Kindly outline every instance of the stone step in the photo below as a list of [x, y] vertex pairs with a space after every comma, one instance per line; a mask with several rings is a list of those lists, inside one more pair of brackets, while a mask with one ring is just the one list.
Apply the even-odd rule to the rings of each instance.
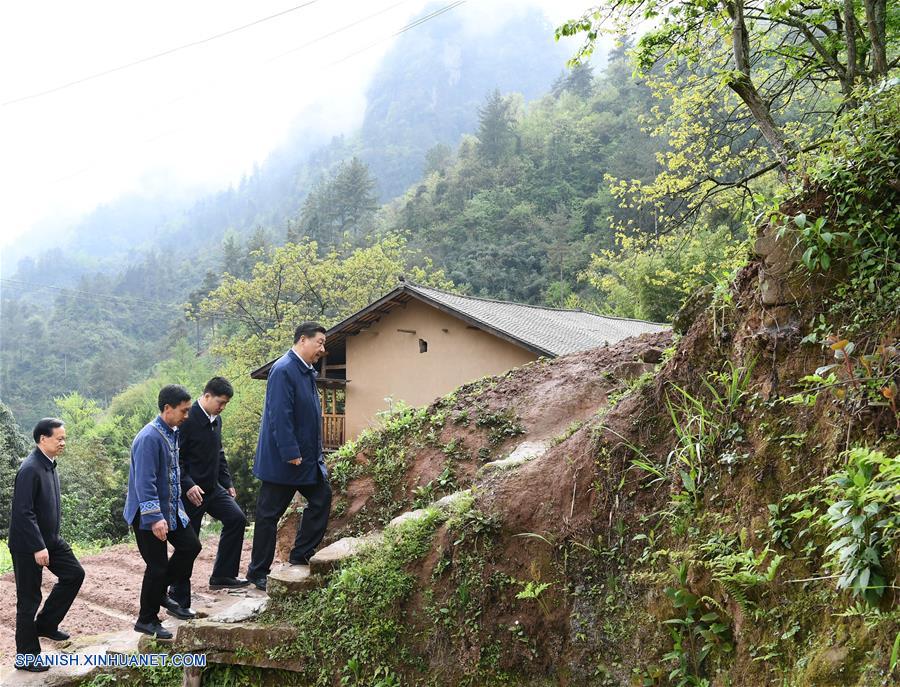
[[242, 599], [233, 605], [221, 611], [210, 616], [209, 620], [213, 622], [235, 623], [244, 622], [253, 618], [260, 614], [266, 607], [268, 603], [268, 597], [264, 596], [257, 597], [247, 597]]
[[419, 520], [427, 515], [428, 509], [423, 508], [403, 513], [395, 517], [388, 523], [388, 527], [395, 527], [405, 522]]
[[525, 441], [518, 445], [510, 455], [503, 459], [484, 464], [479, 470], [479, 474], [483, 474], [501, 471], [513, 468], [539, 457], [545, 453], [549, 447], [549, 443], [545, 441]]
[[432, 504], [432, 507], [442, 510], [447, 510], [455, 503], [461, 499], [471, 494], [471, 489], [467, 489], [448, 494]]
[[175, 651], [187, 653], [206, 653], [208, 664], [232, 664], [297, 671], [302, 669], [302, 665], [299, 661], [279, 657], [275, 659], [269, 658], [268, 652], [280, 646], [289, 644], [297, 638], [299, 631], [296, 627], [289, 625], [272, 625], [247, 622], [238, 623], [216, 622], [209, 620], [199, 620], [182, 624], [178, 629], [174, 646]]
[[384, 537], [380, 531], [374, 531], [361, 537], [347, 537], [337, 541], [317, 552], [311, 559], [309, 568], [312, 575], [327, 575], [337, 568], [344, 562], [356, 556], [364, 548], [378, 542]]
[[325, 580], [318, 575], [312, 575], [310, 565], [291, 565], [287, 564], [271, 571], [267, 579], [267, 595], [272, 598], [279, 598], [293, 594], [298, 594], [323, 585]]

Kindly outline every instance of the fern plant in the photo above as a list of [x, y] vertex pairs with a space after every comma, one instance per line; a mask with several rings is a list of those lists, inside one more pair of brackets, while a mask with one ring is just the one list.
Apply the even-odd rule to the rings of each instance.
[[831, 504], [822, 519], [832, 534], [838, 537], [827, 546], [825, 552], [831, 559], [831, 565], [839, 574], [837, 587], [849, 591], [853, 597], [861, 597], [872, 606], [883, 596], [886, 583], [885, 563], [900, 532], [900, 455], [889, 459], [882, 451], [873, 451], [865, 447], [855, 447], [849, 451], [846, 468], [828, 478]]

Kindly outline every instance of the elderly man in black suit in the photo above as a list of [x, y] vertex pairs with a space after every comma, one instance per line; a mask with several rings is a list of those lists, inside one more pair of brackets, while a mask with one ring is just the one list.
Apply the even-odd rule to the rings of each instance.
[[[60, 537], [60, 487], [55, 461], [65, 448], [66, 432], [62, 421], [55, 418], [46, 418], [39, 421], [32, 432], [36, 447], [21, 465], [16, 475], [12, 502], [8, 543], [13, 563], [17, 595], [15, 640], [17, 653], [25, 656], [16, 662], [16, 668], [40, 673], [50, 668], [37, 658], [41, 652], [39, 636], [62, 642], [70, 637], [58, 627], [69, 610], [83, 582], [84, 571], [68, 544]], [[45, 566], [58, 578], [40, 612], [42, 571]]]

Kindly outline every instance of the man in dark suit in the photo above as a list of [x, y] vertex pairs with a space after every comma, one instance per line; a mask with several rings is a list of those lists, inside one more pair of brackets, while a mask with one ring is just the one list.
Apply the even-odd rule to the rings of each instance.
[[[247, 579], [237, 578], [247, 518], [235, 500], [236, 492], [233, 485], [221, 440], [221, 413], [234, 395], [233, 386], [224, 377], [214, 377], [208, 381], [200, 398], [192, 405], [187, 419], [179, 428], [181, 483], [184, 506], [192, 527], [199, 537], [203, 517], [205, 513], [220, 521], [223, 527], [219, 540], [214, 567], [209, 582], [210, 589], [237, 588], [250, 584]], [[169, 596], [183, 608], [191, 608], [190, 580], [170, 586]]]
[[305, 322], [296, 328], [293, 347], [272, 365], [269, 373], [264, 407], [254, 464], [254, 474], [261, 482], [257, 502], [252, 553], [247, 578], [258, 588], [265, 590], [275, 550], [277, 523], [298, 491], [307, 501], [289, 559], [292, 564], [306, 565], [324, 536], [329, 516], [332, 494], [322, 452], [322, 419], [314, 365], [325, 353], [325, 328], [314, 322]]
[[[61, 516], [59, 479], [56, 469], [56, 459], [65, 450], [66, 434], [63, 422], [55, 418], [46, 418], [39, 421], [32, 432], [36, 447], [21, 465], [16, 475], [11, 510], [8, 545], [12, 556], [17, 594], [16, 619], [16, 652], [26, 656], [16, 662], [16, 668], [40, 673], [50, 668], [36, 659], [41, 652], [39, 636], [59, 641], [68, 639], [70, 635], [59, 629], [59, 625], [69, 610], [83, 582], [84, 571], [69, 546], [60, 535], [60, 520]], [[47, 599], [40, 613], [42, 571], [45, 566], [58, 578]]]

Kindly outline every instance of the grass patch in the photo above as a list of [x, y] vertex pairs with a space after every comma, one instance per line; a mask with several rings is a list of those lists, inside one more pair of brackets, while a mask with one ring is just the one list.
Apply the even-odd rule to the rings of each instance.
[[421, 668], [422, 661], [411, 651], [404, 603], [416, 590], [416, 577], [406, 568], [429, 552], [434, 533], [444, 517], [440, 511], [432, 509], [419, 519], [405, 522], [386, 531], [384, 541], [361, 553], [359, 557], [335, 574], [327, 587], [311, 591], [307, 596], [290, 598], [273, 605], [264, 617], [274, 622], [288, 622], [302, 629], [301, 637], [291, 644], [274, 648], [269, 653], [271, 659], [300, 658], [310, 668], [301, 675], [309, 685], [332, 685], [334, 676], [341, 675], [343, 685], [392, 685], [402, 671]]

